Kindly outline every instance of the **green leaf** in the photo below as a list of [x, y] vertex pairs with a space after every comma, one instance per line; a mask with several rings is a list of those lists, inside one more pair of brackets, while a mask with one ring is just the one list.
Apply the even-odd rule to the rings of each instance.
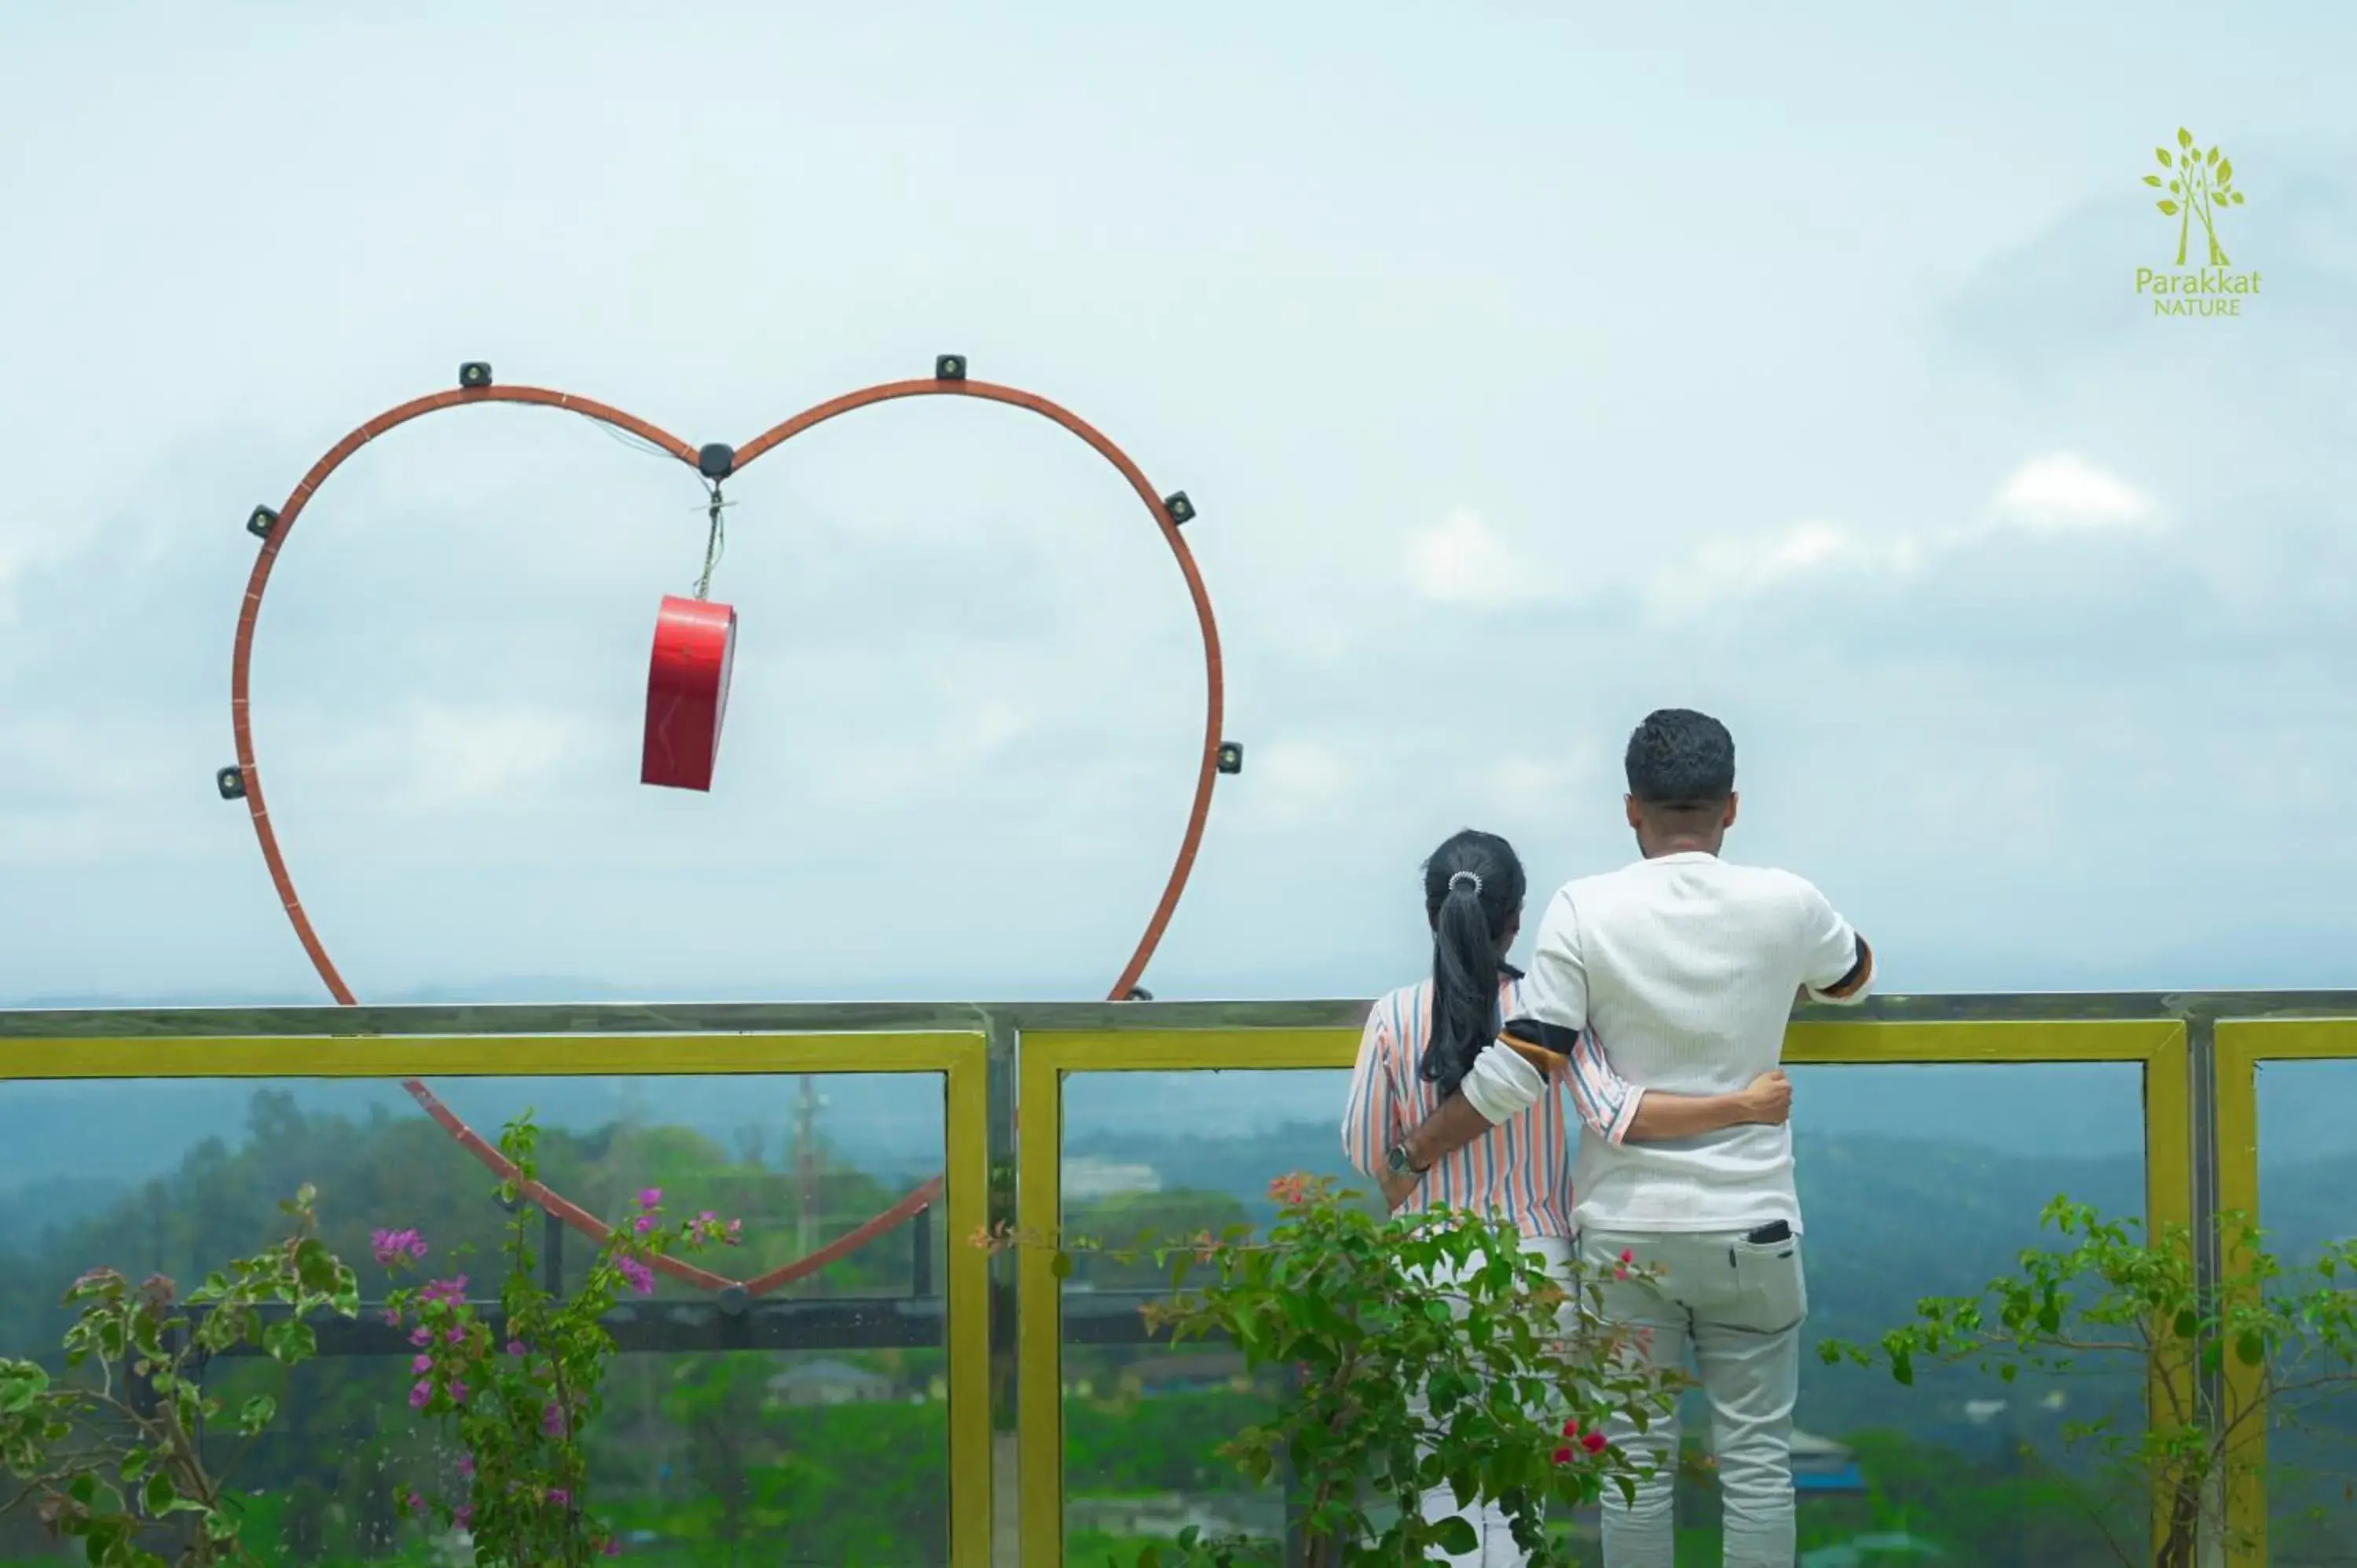
[[2144, 177], [2144, 183], [2158, 188], [2164, 184], [2159, 175], [2148, 175]]
[[1059, 1280], [1069, 1279], [1073, 1271], [1074, 1262], [1071, 1253], [1059, 1249], [1050, 1259], [1050, 1271], [1053, 1277]]
[[2179, 204], [2172, 200], [2163, 199], [2156, 203], [2158, 209], [2164, 215], [2176, 215], [2179, 210]]
[[259, 1394], [248, 1399], [240, 1410], [237, 1424], [242, 1435], [252, 1436], [263, 1430], [275, 1417], [276, 1406], [274, 1399], [268, 1394]]
[[2257, 1329], [2246, 1329], [2237, 1338], [2235, 1348], [2237, 1359], [2246, 1367], [2257, 1367], [2266, 1360], [2266, 1345], [2264, 1336]]
[[173, 1506], [178, 1500], [178, 1494], [168, 1476], [160, 1470], [147, 1477], [142, 1498], [150, 1517], [159, 1518], [173, 1510]]
[[2177, 138], [2179, 145], [2183, 148], [2191, 148], [2193, 145], [2193, 140], [2189, 130], [2179, 127], [2177, 133]]
[[2219, 163], [2221, 156], [2221, 152], [2219, 148], [2213, 145], [2207, 153], [2206, 157], [2209, 163], [2215, 165]]
[[2239, 190], [2232, 194], [2232, 205], [2242, 205], [2244, 201], [2244, 197]]
[[1432, 1545], [1450, 1557], [1461, 1557], [1480, 1550], [1481, 1543], [1471, 1524], [1460, 1515], [1451, 1517], [1439, 1522], [1434, 1530]]
[[2174, 160], [2170, 153], [2166, 148], [2156, 148], [2156, 156], [2164, 166], [2174, 167]]
[[2198, 1327], [2198, 1317], [2190, 1308], [2182, 1310], [2177, 1315], [2173, 1326], [2178, 1338], [2190, 1340], [2195, 1337]]

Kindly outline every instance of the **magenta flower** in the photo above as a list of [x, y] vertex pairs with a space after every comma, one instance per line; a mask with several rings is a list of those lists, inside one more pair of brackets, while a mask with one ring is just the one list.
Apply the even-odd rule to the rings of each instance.
[[422, 1409], [427, 1402], [431, 1396], [431, 1388], [429, 1380], [421, 1379], [413, 1385], [409, 1397], [409, 1402], [414, 1409]]
[[463, 1344], [465, 1337], [464, 1331], [460, 1326], [454, 1326], [446, 1330], [445, 1338], [447, 1343], [454, 1345]]
[[561, 1487], [551, 1487], [547, 1493], [547, 1501], [561, 1506], [570, 1504], [570, 1491]]
[[520, 1339], [511, 1339], [506, 1346], [506, 1351], [509, 1356], [521, 1359], [525, 1353], [525, 1348]]
[[450, 1397], [455, 1403], [464, 1404], [468, 1397], [467, 1385], [461, 1380], [452, 1380], [449, 1389]]
[[553, 1438], [565, 1436], [565, 1425], [563, 1412], [558, 1405], [552, 1403], [545, 1407], [542, 1422], [543, 1434]]
[[445, 1301], [454, 1303], [463, 1302], [468, 1278], [465, 1274], [458, 1274], [450, 1279], [428, 1282], [419, 1292], [420, 1300], [426, 1302]]
[[371, 1250], [379, 1266], [390, 1268], [405, 1262], [423, 1258], [429, 1249], [415, 1229], [391, 1230], [378, 1229], [371, 1232]]
[[641, 1191], [638, 1196], [638, 1204], [641, 1209], [650, 1211], [659, 1207], [662, 1200], [662, 1190], [656, 1187], [651, 1187]]
[[471, 1454], [462, 1454], [457, 1462], [457, 1470], [462, 1477], [471, 1480], [476, 1473], [476, 1463]]
[[474, 1511], [471, 1504], [463, 1504], [454, 1509], [454, 1523], [461, 1530], [470, 1530]]
[[617, 1260], [617, 1269], [630, 1284], [638, 1294], [651, 1295], [654, 1288], [653, 1271], [645, 1262], [635, 1258], [623, 1257]]
[[434, 1343], [435, 1332], [430, 1326], [420, 1325], [410, 1335], [410, 1341], [414, 1346], [423, 1348]]
[[634, 1223], [635, 1232], [640, 1235], [646, 1235], [653, 1230], [656, 1222], [652, 1215], [640, 1215]]
[[384, 1320], [388, 1326], [398, 1326], [403, 1323], [403, 1316], [398, 1308], [387, 1308], [384, 1314]]
[[430, 1373], [433, 1366], [432, 1359], [429, 1355], [420, 1354], [413, 1359], [413, 1371], [421, 1374]]
[[727, 1225], [725, 1238], [727, 1244], [732, 1245], [739, 1244], [741, 1240], [742, 1219], [729, 1220]]
[[602, 1550], [603, 1555], [609, 1557], [619, 1556], [620, 1552], [620, 1545], [618, 1539], [610, 1537], [605, 1541]]

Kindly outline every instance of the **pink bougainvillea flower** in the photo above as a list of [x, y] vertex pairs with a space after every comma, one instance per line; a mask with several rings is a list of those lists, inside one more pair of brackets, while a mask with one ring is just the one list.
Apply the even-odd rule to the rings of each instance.
[[454, 1509], [454, 1522], [459, 1530], [470, 1530], [474, 1511], [471, 1504], [462, 1504]]
[[392, 1267], [401, 1262], [423, 1258], [429, 1249], [416, 1229], [390, 1230], [377, 1229], [371, 1232], [371, 1245], [374, 1258], [380, 1266]]
[[1278, 1203], [1288, 1206], [1297, 1206], [1307, 1201], [1311, 1178], [1302, 1173], [1292, 1173], [1273, 1178], [1268, 1187], [1269, 1197]]
[[434, 1329], [422, 1324], [413, 1331], [409, 1337], [412, 1345], [422, 1348], [433, 1344], [435, 1337]]
[[471, 1455], [462, 1454], [457, 1462], [457, 1471], [462, 1477], [471, 1480], [476, 1473], [476, 1464]]
[[641, 1191], [638, 1196], [638, 1203], [640, 1209], [650, 1211], [659, 1207], [662, 1201], [662, 1190], [657, 1187], [651, 1187]]
[[651, 1215], [642, 1215], [636, 1219], [634, 1226], [635, 1231], [640, 1235], [646, 1235], [654, 1229], [656, 1221]]
[[742, 1219], [728, 1220], [724, 1239], [726, 1244], [732, 1246], [741, 1244]]
[[430, 1356], [421, 1353], [413, 1359], [413, 1371], [421, 1374], [429, 1373], [434, 1364]]
[[645, 1262], [635, 1258], [624, 1257], [617, 1260], [617, 1269], [640, 1295], [651, 1295], [654, 1288], [653, 1271]]
[[620, 1544], [619, 1539], [609, 1537], [605, 1541], [602, 1550], [603, 1555], [609, 1557], [619, 1556], [620, 1552]]
[[431, 1396], [431, 1386], [429, 1380], [422, 1379], [414, 1384], [409, 1396], [409, 1402], [412, 1408], [422, 1409], [428, 1402]]
[[506, 1346], [506, 1351], [509, 1356], [515, 1358], [522, 1358], [525, 1353], [525, 1348], [522, 1343], [517, 1339], [511, 1339]]
[[565, 1434], [565, 1427], [563, 1412], [558, 1405], [551, 1402], [544, 1409], [541, 1425], [544, 1435], [551, 1437], [559, 1437]]
[[562, 1507], [570, 1503], [570, 1491], [561, 1487], [550, 1487], [546, 1495], [549, 1502]]

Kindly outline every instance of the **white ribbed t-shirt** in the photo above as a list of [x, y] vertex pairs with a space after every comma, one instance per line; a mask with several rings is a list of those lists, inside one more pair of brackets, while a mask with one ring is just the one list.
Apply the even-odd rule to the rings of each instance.
[[[1568, 884], [1556, 893], [1541, 923], [1524, 995], [1525, 1009], [1543, 1022], [1594, 1031], [1615, 1071], [1638, 1089], [1692, 1094], [1731, 1093], [1780, 1064], [1786, 1024], [1803, 986], [1818, 994], [1852, 978], [1862, 959], [1857, 933], [1812, 884], [1786, 872], [1728, 864], [1706, 852], [1663, 855]], [[1746, 1230], [1781, 1219], [1800, 1230], [1789, 1126], [1754, 1124], [1676, 1140], [1620, 1144], [1589, 1133], [1580, 1138], [1575, 1168], [1576, 1219], [1584, 1230], [1686, 1233]], [[1854, 1001], [1866, 994], [1862, 982], [1838, 1000]]]

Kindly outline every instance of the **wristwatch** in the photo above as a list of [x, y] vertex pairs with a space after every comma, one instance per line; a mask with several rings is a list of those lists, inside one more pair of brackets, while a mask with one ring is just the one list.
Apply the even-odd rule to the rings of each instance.
[[1385, 1160], [1388, 1172], [1394, 1176], [1426, 1175], [1429, 1167], [1416, 1165], [1413, 1163], [1405, 1141], [1392, 1145], [1386, 1153]]

